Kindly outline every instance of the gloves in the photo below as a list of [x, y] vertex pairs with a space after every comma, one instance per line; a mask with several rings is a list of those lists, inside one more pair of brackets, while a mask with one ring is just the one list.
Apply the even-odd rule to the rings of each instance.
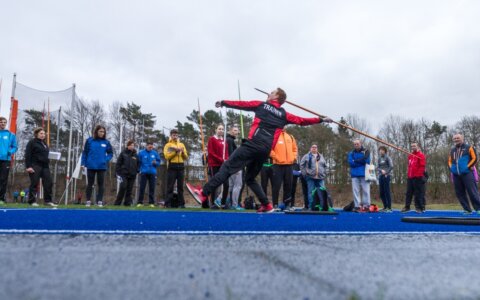
[[322, 119], [321, 118], [322, 122], [329, 123], [333, 122], [333, 120], [331, 118], [327, 117], [326, 117]]
[[219, 108], [222, 106], [222, 101], [217, 101], [215, 104], [216, 107]]

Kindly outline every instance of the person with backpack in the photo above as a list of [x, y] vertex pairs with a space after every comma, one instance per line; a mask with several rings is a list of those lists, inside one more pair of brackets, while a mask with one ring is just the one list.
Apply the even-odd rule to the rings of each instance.
[[126, 148], [120, 154], [117, 160], [116, 165], [116, 171], [117, 179], [120, 183], [119, 189], [114, 205], [118, 206], [121, 205], [124, 199], [124, 206], [130, 206], [132, 203], [132, 192], [133, 188], [139, 168], [139, 162], [136, 150], [134, 141], [128, 140]]
[[[140, 151], [138, 155], [138, 162], [140, 170], [140, 185], [137, 202], [137, 207], [142, 207], [144, 199], [145, 190], [148, 183], [149, 189], [149, 196], [148, 194], [149, 207], [154, 208], [155, 206], [155, 190], [157, 175], [157, 166], [160, 165], [161, 159], [158, 153], [155, 149], [152, 141], [147, 141], [146, 148]], [[166, 205], [167, 206], [170, 202], [166, 203]]]
[[370, 163], [370, 151], [364, 148], [360, 140], [356, 138], [353, 142], [354, 148], [348, 155], [348, 162], [350, 166], [350, 173], [352, 182], [352, 186], [354, 201], [354, 205], [353, 212], [368, 212], [370, 207], [370, 183], [366, 181], [365, 176], [365, 171], [366, 165]]
[[293, 179], [293, 165], [296, 159], [298, 153], [297, 144], [295, 138], [284, 129], [283, 129], [278, 139], [277, 143], [270, 153], [270, 156], [273, 161], [273, 181], [272, 202], [275, 209], [278, 205], [278, 201], [280, 189], [283, 183], [283, 203], [287, 209], [290, 209], [292, 183]]
[[91, 199], [95, 177], [97, 180], [97, 188], [96, 201], [98, 207], [103, 207], [103, 200], [105, 180], [105, 174], [109, 163], [113, 156], [113, 150], [109, 141], [106, 137], [106, 131], [105, 127], [101, 125], [97, 125], [94, 130], [93, 137], [89, 137], [85, 143], [81, 159], [81, 167], [87, 169], [86, 207], [91, 207]]
[[262, 213], [270, 213], [274, 211], [272, 203], [268, 199], [261, 187], [255, 179], [261, 169], [264, 162], [268, 157], [272, 148], [276, 145], [279, 136], [283, 128], [288, 124], [295, 124], [303, 126], [311, 125], [324, 122], [333, 122], [329, 117], [322, 118], [318, 117], [310, 118], [304, 118], [288, 113], [281, 106], [286, 102], [286, 93], [280, 87], [269, 93], [266, 101], [255, 100], [251, 101], [233, 101], [225, 100], [216, 102], [215, 106], [220, 107], [224, 106], [254, 112], [255, 114], [251, 129], [249, 134], [248, 141], [241, 145], [233, 154], [222, 166], [217, 174], [206, 183], [203, 188], [199, 188], [187, 183], [187, 188], [197, 202], [202, 203], [207, 200], [209, 195], [219, 186], [225, 182], [229, 176], [241, 170], [246, 166], [245, 182], [257, 197], [261, 204], [257, 212]]
[[41, 178], [44, 191], [44, 205], [54, 207], [58, 206], [52, 202], [52, 188], [53, 184], [49, 167], [49, 148], [45, 141], [46, 135], [44, 128], [36, 128], [34, 131], [34, 138], [27, 143], [24, 157], [25, 161], [26, 172], [29, 174], [30, 180], [30, 184], [28, 198], [28, 203], [33, 206], [38, 206], [37, 199], [37, 187], [39, 187], [40, 180]]
[[[302, 173], [306, 180], [308, 189], [308, 206], [310, 210], [314, 210], [314, 206], [313, 195], [315, 189], [321, 190], [319, 189], [324, 186], [324, 182], [326, 175], [326, 161], [321, 153], [318, 152], [318, 144], [312, 144], [309, 152], [303, 156], [300, 162], [300, 169]], [[320, 203], [320, 207], [323, 207], [323, 203]]]
[[384, 206], [381, 212], [388, 212], [388, 213], [392, 212], [391, 202], [391, 194], [390, 187], [391, 175], [393, 168], [393, 161], [387, 153], [388, 151], [385, 146], [379, 146], [378, 151], [379, 155], [377, 163], [377, 172], [379, 180], [379, 189], [380, 197]]
[[407, 182], [407, 188], [405, 200], [405, 205], [400, 212], [404, 213], [409, 212], [413, 196], [414, 198], [415, 207], [417, 213], [421, 213], [425, 212], [426, 201], [425, 200], [426, 184], [427, 180], [426, 173], [426, 159], [425, 155], [421, 152], [420, 147], [418, 143], [415, 142], [411, 144], [411, 153], [408, 157]]
[[448, 165], [453, 178], [455, 193], [460, 203], [464, 210], [464, 214], [472, 214], [472, 209], [468, 200], [469, 197], [472, 205], [477, 214], [480, 214], [480, 199], [477, 184], [473, 172], [478, 159], [475, 148], [469, 145], [464, 142], [464, 136], [458, 133], [453, 136], [454, 147], [450, 150], [450, 154], [448, 160]]
[[9, 175], [11, 160], [12, 155], [16, 153], [17, 147], [16, 136], [7, 129], [6, 130], [7, 123], [7, 119], [3, 117], [0, 117], [0, 205], [3, 205], [7, 202], [6, 199], [7, 184]]

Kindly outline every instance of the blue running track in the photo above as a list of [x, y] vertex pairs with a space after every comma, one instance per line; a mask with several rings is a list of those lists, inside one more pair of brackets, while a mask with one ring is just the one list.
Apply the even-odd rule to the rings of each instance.
[[428, 211], [421, 215], [411, 212], [403, 215], [397, 211], [393, 213], [353, 213], [341, 212], [337, 215], [286, 215], [282, 213], [262, 214], [253, 213], [170, 211], [146, 211], [91, 209], [0, 209], [0, 233], [59, 233], [139, 234], [275, 234], [279, 235], [286, 234], [304, 235], [309, 234], [414, 234], [437, 233], [480, 234], [480, 226], [423, 224], [408, 223], [400, 222], [403, 216], [444, 216], [462, 217], [461, 213], [457, 211]]

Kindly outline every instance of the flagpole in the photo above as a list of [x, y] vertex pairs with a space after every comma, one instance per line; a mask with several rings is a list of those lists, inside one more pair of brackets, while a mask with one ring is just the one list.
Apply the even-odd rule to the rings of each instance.
[[50, 148], [50, 100], [48, 97], [47, 112], [47, 144]]

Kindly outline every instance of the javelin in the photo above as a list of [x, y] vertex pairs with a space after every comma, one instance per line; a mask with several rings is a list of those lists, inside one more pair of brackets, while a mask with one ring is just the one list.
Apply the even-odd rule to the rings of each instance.
[[206, 153], [205, 148], [204, 138], [203, 127], [202, 117], [200, 109], [200, 105], [199, 98], [197, 98], [198, 106], [199, 124], [201, 136], [203, 158], [205, 166], [204, 169], [205, 182], [209, 181], [208, 180], [207, 161]]
[[[402, 152], [403, 152], [409, 155], [412, 155], [418, 158], [419, 157], [402, 148], [387, 142], [381, 139], [377, 138], [357, 129], [350, 126], [346, 124], [332, 120], [332, 122], [338, 125], [351, 130], [352, 131], [371, 139]], [[285, 100], [285, 102], [291, 105], [310, 113], [318, 116], [321, 118], [326, 118], [326, 116], [317, 113], [313, 111], [296, 104], [287, 100]], [[269, 95], [270, 94], [266, 92], [257, 88], [254, 89], [256, 90], [267, 95]]]

